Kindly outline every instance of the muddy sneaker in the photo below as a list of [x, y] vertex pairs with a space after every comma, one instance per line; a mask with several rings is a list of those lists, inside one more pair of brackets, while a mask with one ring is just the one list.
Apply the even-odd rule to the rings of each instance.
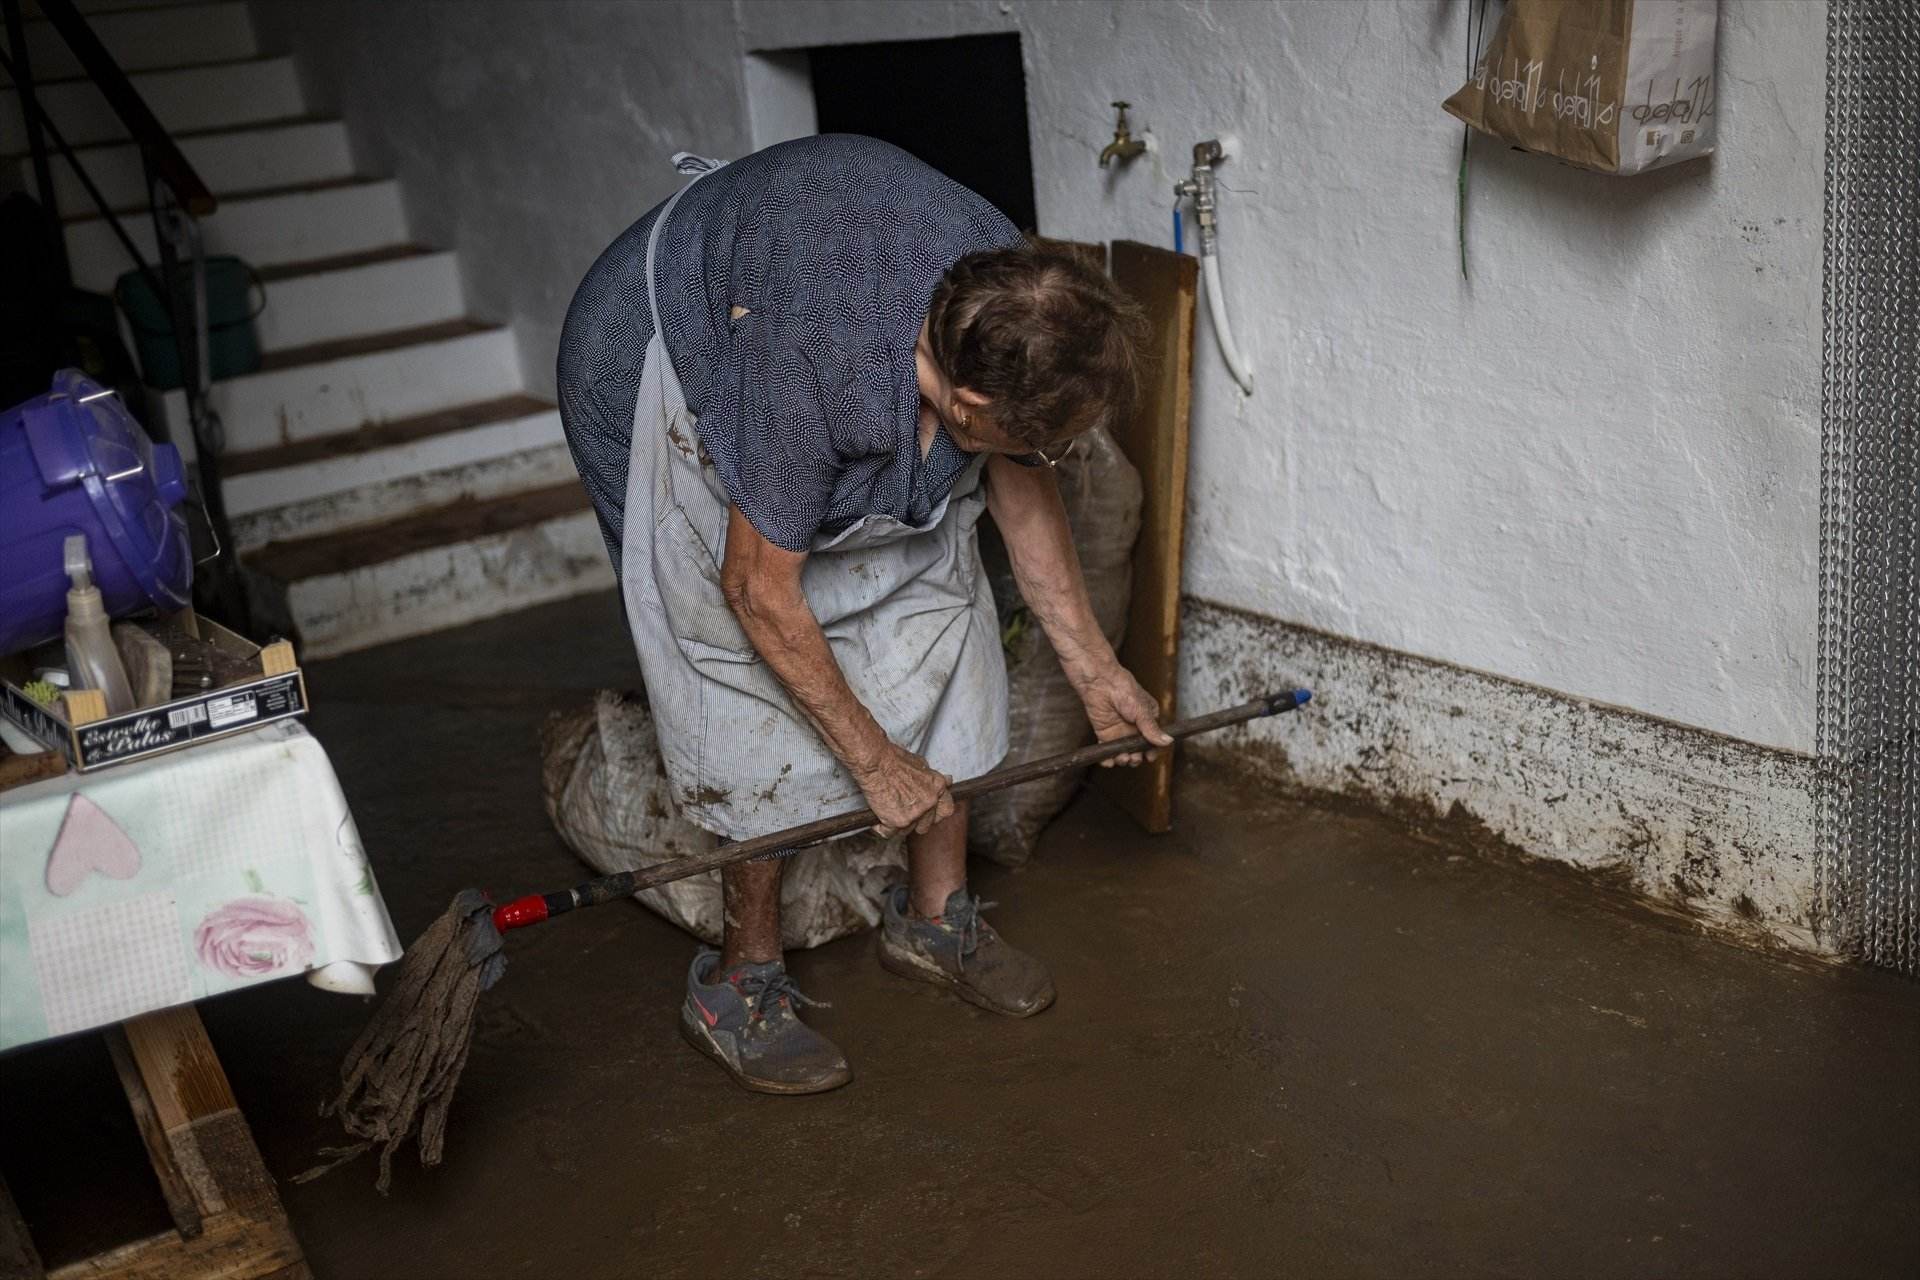
[[844, 1055], [830, 1041], [800, 1021], [794, 1006], [818, 1004], [801, 993], [780, 962], [738, 965], [729, 975], [718, 974], [719, 952], [703, 948], [696, 956], [689, 973], [687, 995], [681, 1011], [681, 1032], [695, 1048], [715, 1060], [744, 1088], [765, 1093], [791, 1095], [824, 1092], [848, 1083], [853, 1076]]
[[923, 919], [910, 915], [908, 888], [898, 885], [886, 899], [878, 952], [882, 966], [898, 975], [947, 987], [965, 1000], [992, 1011], [1020, 1018], [1038, 1013], [1051, 1004], [1056, 994], [1049, 971], [1039, 960], [1007, 944], [978, 914], [985, 905], [963, 887], [951, 893], [939, 918]]

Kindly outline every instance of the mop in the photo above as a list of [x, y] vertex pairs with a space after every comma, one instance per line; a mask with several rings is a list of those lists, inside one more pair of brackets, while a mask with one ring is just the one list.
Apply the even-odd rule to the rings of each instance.
[[[496, 983], [505, 970], [503, 934], [581, 908], [627, 899], [635, 892], [779, 850], [795, 850], [875, 826], [878, 817], [864, 808], [644, 868], [601, 877], [560, 892], [524, 896], [497, 907], [479, 890], [465, 889], [404, 954], [397, 983], [342, 1062], [340, 1093], [322, 1107], [322, 1114], [337, 1114], [355, 1144], [323, 1149], [330, 1162], [296, 1176], [295, 1182], [309, 1181], [375, 1147], [379, 1148], [378, 1190], [389, 1190], [393, 1152], [415, 1133], [421, 1165], [432, 1168], [441, 1162], [449, 1107], [467, 1059], [480, 995]], [[1138, 734], [999, 769], [951, 786], [951, 796], [959, 801], [1154, 747]], [[1310, 701], [1310, 691], [1297, 688], [1164, 726], [1165, 733], [1176, 740], [1296, 709]]]

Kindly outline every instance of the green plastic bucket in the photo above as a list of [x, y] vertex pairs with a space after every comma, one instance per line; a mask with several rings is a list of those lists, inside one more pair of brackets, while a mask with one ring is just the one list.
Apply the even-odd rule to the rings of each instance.
[[[265, 305], [265, 288], [252, 268], [234, 256], [208, 256], [204, 262], [210, 378], [216, 380], [252, 373], [260, 367], [261, 357], [253, 322]], [[150, 276], [136, 269], [119, 277], [114, 294], [132, 329], [146, 385], [160, 390], [181, 388], [185, 382], [178, 348], [174, 339], [168, 298], [157, 295]], [[181, 263], [174, 268], [181, 278], [190, 278], [191, 264]]]

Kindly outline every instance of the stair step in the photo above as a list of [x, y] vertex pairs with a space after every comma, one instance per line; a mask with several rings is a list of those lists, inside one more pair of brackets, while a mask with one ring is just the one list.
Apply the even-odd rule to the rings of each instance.
[[[349, 173], [332, 177], [225, 192], [219, 203], [254, 201], [294, 195], [312, 194], [369, 184], [382, 180], [362, 175]], [[61, 215], [62, 226], [71, 227], [106, 221], [106, 216], [96, 206], [63, 211]], [[151, 210], [143, 195], [139, 203], [123, 205], [109, 205], [109, 212], [126, 223], [140, 220], [150, 216]]]
[[416, 328], [459, 318], [465, 313], [464, 296], [456, 255], [413, 245], [400, 245], [369, 252], [261, 270], [266, 304], [254, 323], [262, 351], [271, 353], [335, 340], [370, 331], [393, 331]]
[[318, 537], [270, 544], [247, 558], [251, 570], [287, 583], [332, 575], [426, 551], [456, 545], [468, 539], [508, 532], [560, 516], [592, 511], [583, 488], [577, 483], [556, 485], [481, 502], [458, 502], [398, 519]]
[[[251, 191], [282, 189], [349, 178], [354, 170], [347, 130], [339, 120], [293, 120], [177, 135], [182, 153], [216, 197]], [[112, 208], [142, 210], [149, 204], [140, 149], [130, 142], [95, 144], [76, 148], [76, 157]], [[58, 208], [70, 217], [98, 211], [71, 164], [62, 155], [52, 161]], [[32, 190], [32, 160], [25, 156], [18, 162], [23, 186]]]
[[[192, 0], [73, 0], [73, 7], [91, 17], [96, 13], [107, 13], [116, 10], [162, 10], [171, 4], [192, 4]], [[40, 0], [24, 0], [20, 11], [32, 17], [40, 16]]]
[[244, 558], [255, 600], [269, 623], [295, 634], [305, 660], [342, 653], [612, 586], [614, 578], [595, 519], [581, 486], [574, 482], [479, 501], [464, 501], [377, 525], [263, 547]]
[[462, 405], [409, 418], [365, 425], [358, 429], [277, 446], [222, 455], [222, 474], [230, 478], [355, 457], [425, 441], [433, 438], [518, 419], [555, 412], [553, 403], [520, 392], [486, 401]]
[[[208, 3], [118, 9], [85, 15], [88, 24], [115, 61], [126, 72], [252, 57], [257, 51], [250, 13], [245, 0], [214, 0]], [[35, 17], [25, 20], [25, 38], [35, 80], [71, 77], [81, 73], [81, 68], [60, 34], [46, 18]]]
[[[200, 0], [73, 0], [73, 6], [91, 20], [94, 13], [110, 13], [119, 10], [170, 10], [181, 4], [200, 4]], [[20, 12], [38, 16], [44, 11], [40, 6], [40, 0], [25, 0]]]
[[[222, 418], [230, 451], [240, 453], [332, 435], [375, 423], [407, 418], [479, 399], [491, 399], [520, 391], [522, 384], [517, 351], [510, 330], [464, 319], [396, 332], [372, 335], [275, 352], [261, 371], [217, 382], [210, 388], [209, 402]], [[183, 434], [186, 422], [184, 394], [176, 389], [161, 397], [161, 412], [172, 436]]]
[[[412, 469], [403, 474], [380, 476], [355, 486], [284, 501], [257, 510], [230, 513], [233, 542], [244, 553], [271, 543], [302, 539], [409, 516], [423, 510], [463, 500], [486, 500], [533, 488], [578, 482], [571, 454], [564, 442], [522, 448], [523, 439], [509, 437], [510, 446], [492, 455], [448, 464], [412, 451], [396, 451], [400, 456], [390, 460], [385, 454], [367, 465], [389, 460]], [[548, 418], [533, 435], [560, 435], [557, 414]], [[309, 478], [304, 474], [277, 476], [291, 492]], [[316, 467], [316, 487], [340, 480]], [[244, 494], [257, 497], [262, 490], [236, 486]]]
[[[398, 184], [391, 179], [352, 179], [228, 197], [200, 224], [208, 253], [237, 255], [257, 267], [355, 253], [405, 241], [408, 235]], [[133, 267], [107, 220], [92, 216], [71, 222], [64, 228], [76, 285], [97, 291], [109, 291], [118, 276]], [[140, 214], [120, 220], [127, 233], [150, 262], [157, 260], [151, 217]]]
[[[222, 135], [253, 130], [294, 127], [299, 125], [328, 123], [339, 119], [333, 116], [309, 113], [297, 113], [292, 115], [214, 125], [192, 130], [170, 131], [170, 135], [178, 142], [188, 139], [217, 137]], [[125, 138], [111, 141], [126, 142]]]
[[[176, 134], [249, 123], [296, 118], [305, 112], [304, 98], [292, 57], [281, 56], [217, 62], [129, 74], [132, 84], [163, 125]], [[97, 87], [84, 77], [48, 84], [36, 64], [37, 99], [73, 147], [126, 139], [125, 131]], [[29, 150], [18, 101], [12, 87], [0, 88], [0, 152], [19, 155]]]
[[483, 499], [572, 481], [575, 473], [554, 406], [531, 396], [513, 396], [288, 445], [223, 457], [223, 491], [235, 538], [242, 549], [390, 520], [464, 499]]
[[[197, 3], [199, 0], [73, 0], [74, 7], [90, 17], [94, 14], [132, 9], [149, 9], [173, 7], [183, 4]], [[31, 15], [43, 12], [37, 0], [26, 0], [22, 11]]]
[[302, 275], [330, 272], [433, 253], [431, 247], [411, 242], [403, 242], [362, 251], [309, 260], [259, 267], [258, 272], [264, 280], [271, 281]]
[[468, 317], [457, 317], [452, 319], [396, 331], [363, 333], [274, 352], [263, 356], [260, 372], [265, 373], [386, 352], [463, 337], [499, 328]]

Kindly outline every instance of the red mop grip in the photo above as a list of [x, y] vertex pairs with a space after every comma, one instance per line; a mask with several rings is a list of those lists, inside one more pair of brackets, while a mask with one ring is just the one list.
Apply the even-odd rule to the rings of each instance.
[[539, 894], [532, 894], [501, 905], [493, 912], [493, 922], [497, 930], [503, 933], [517, 928], [542, 922], [549, 918], [550, 910], [546, 898]]
[[552, 893], [527, 895], [496, 908], [492, 918], [496, 929], [501, 932], [540, 923], [583, 906], [590, 906], [634, 893], [634, 872], [625, 872], [592, 881], [569, 890]]

